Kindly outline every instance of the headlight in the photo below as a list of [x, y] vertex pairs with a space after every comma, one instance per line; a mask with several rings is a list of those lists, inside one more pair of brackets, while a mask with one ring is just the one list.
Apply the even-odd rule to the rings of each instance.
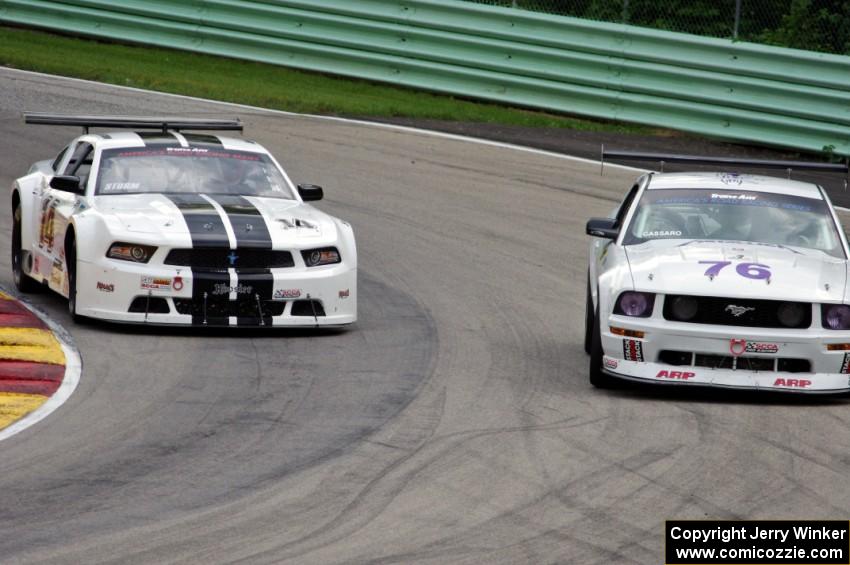
[[341, 262], [340, 254], [336, 248], [331, 247], [317, 249], [303, 250], [301, 253], [306, 266], [311, 267], [339, 263]]
[[842, 304], [824, 304], [821, 306], [822, 316], [822, 324], [823, 328], [834, 330], [845, 330], [850, 329], [850, 306]]
[[786, 302], [780, 305], [777, 310], [777, 318], [782, 325], [787, 327], [798, 328], [803, 324], [806, 312], [804, 306], [799, 303]]
[[107, 257], [114, 259], [122, 260], [140, 263], [147, 263], [155, 252], [157, 248], [153, 246], [125, 243], [123, 242], [116, 242], [111, 245], [107, 253]]
[[694, 297], [688, 296], [676, 296], [671, 302], [669, 311], [674, 319], [678, 321], [688, 321], [692, 319], [696, 316], [698, 309], [698, 302]]
[[628, 291], [621, 294], [618, 299], [615, 308], [614, 313], [634, 317], [648, 317], [651, 315], [654, 303], [655, 295], [650, 293], [636, 292], [632, 292]]

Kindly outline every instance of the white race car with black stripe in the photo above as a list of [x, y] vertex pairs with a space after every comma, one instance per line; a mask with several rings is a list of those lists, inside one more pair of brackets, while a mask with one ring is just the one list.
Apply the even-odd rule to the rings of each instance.
[[[814, 184], [764, 176], [714, 173], [652, 173], [641, 176], [609, 218], [590, 219], [585, 230], [593, 237], [590, 245], [584, 349], [590, 354], [590, 382], [599, 388], [625, 380], [689, 386], [693, 385], [798, 392], [840, 393], [850, 391], [850, 258], [847, 240], [826, 191]], [[846, 170], [839, 165], [827, 170]]]
[[[240, 121], [26, 114], [27, 123], [83, 126], [85, 133], [63, 148], [55, 159], [34, 163], [28, 174], [16, 180], [12, 188], [13, 233], [12, 262], [16, 287], [25, 293], [46, 286], [68, 298], [73, 318], [88, 317], [118, 322], [207, 326], [340, 326], [357, 321], [357, 256], [352, 226], [304, 202], [322, 199], [322, 188], [311, 185], [295, 186], [273, 156], [256, 142], [196, 132], [206, 130], [241, 130]], [[129, 128], [139, 130], [88, 134], [89, 127]]]

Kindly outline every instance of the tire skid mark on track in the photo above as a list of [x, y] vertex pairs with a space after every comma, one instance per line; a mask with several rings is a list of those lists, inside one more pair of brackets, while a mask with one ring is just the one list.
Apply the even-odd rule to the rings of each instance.
[[[838, 403], [777, 404], [661, 393], [590, 390], [580, 341], [586, 255], [583, 219], [608, 212], [610, 200], [539, 188], [534, 183], [610, 196], [624, 192], [638, 172], [619, 168], [599, 181], [598, 164], [578, 166], [566, 157], [527, 151], [440, 136], [246, 110], [253, 137], [286, 156], [295, 178], [326, 185], [332, 198], [322, 204], [354, 224], [372, 301], [363, 305], [363, 324], [352, 335], [318, 339], [256, 340], [255, 350], [222, 337], [208, 350], [194, 349], [178, 336], [117, 335], [120, 354], [161, 372], [156, 379], [98, 353], [103, 331], [81, 330], [97, 366], [85, 399], [98, 421], [68, 417], [52, 442], [67, 452], [39, 456], [57, 474], [48, 478], [49, 493], [34, 504], [30, 498], [0, 493], [11, 517], [15, 540], [0, 543], [4, 555], [64, 563], [116, 559], [137, 562], [243, 561], [254, 563], [528, 562], [655, 563], [661, 554], [663, 518], [831, 517], [850, 507], [850, 495], [835, 471], [850, 470], [850, 438]], [[357, 418], [361, 392], [388, 386], [379, 373], [363, 377], [364, 366], [338, 371], [340, 355], [369, 348], [370, 362], [387, 363], [414, 345], [397, 334], [423, 317], [428, 328], [411, 338], [428, 341], [426, 362], [396, 367], [411, 384], [418, 369], [426, 372], [408, 405], [389, 392], [370, 408], [367, 424]], [[43, 100], [49, 108], [99, 111], [132, 108], [213, 114], [232, 107], [84, 85], [66, 101], [52, 79], [38, 79], [49, 98], [28, 92], [20, 100]], [[23, 463], [0, 465], [0, 487], [28, 485], [32, 495], [45, 486], [23, 467], [34, 458], [22, 448], [11, 454]], [[298, 457], [321, 441], [333, 448], [320, 458]], [[31, 154], [51, 140], [26, 133]], [[177, 448], [145, 468], [144, 455]], [[384, 309], [383, 298], [391, 290], [406, 296]], [[347, 428], [343, 438], [321, 434], [332, 427]], [[471, 169], [452, 183], [453, 165]], [[136, 450], [145, 473], [131, 472]], [[293, 382], [275, 382], [274, 372], [291, 374]], [[340, 137], [351, 141], [342, 153], [334, 144]], [[388, 405], [402, 410], [391, 414], [378, 413]], [[404, 313], [397, 302], [415, 303]], [[231, 373], [216, 379], [215, 368]]]

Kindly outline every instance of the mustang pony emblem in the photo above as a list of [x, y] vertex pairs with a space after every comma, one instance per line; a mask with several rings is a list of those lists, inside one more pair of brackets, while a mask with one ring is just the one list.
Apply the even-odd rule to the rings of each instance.
[[232, 252], [227, 256], [227, 258], [231, 266], [235, 266], [238, 256], [234, 251], [230, 251]]
[[755, 310], [755, 307], [748, 307], [740, 306], [732, 304], [726, 305], [725, 311], [729, 312], [735, 317], [739, 317], [747, 312]]

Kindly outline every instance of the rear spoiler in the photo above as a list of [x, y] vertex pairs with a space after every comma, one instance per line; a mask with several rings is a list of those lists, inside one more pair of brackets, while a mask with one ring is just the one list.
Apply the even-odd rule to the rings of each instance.
[[[739, 165], [769, 169], [786, 169], [789, 178], [793, 170], [815, 170], [825, 172], [849, 174], [850, 170], [850, 158], [846, 158], [844, 163], [830, 163], [807, 161], [763, 160], [732, 157], [698, 156], [677, 154], [647, 153], [612, 150], [607, 150], [602, 144], [600, 154], [601, 167], [599, 171], [601, 175], [606, 157], [631, 161], [648, 161], [660, 163], [660, 172], [664, 172], [664, 164], [669, 163], [685, 163], [715, 165]], [[845, 179], [845, 189], [847, 184], [847, 179]]]
[[243, 131], [243, 125], [240, 119], [216, 119], [172, 117], [114, 116], [66, 115], [28, 112], [24, 114], [25, 124], [60, 126], [81, 126], [84, 133], [88, 133], [91, 127], [133, 129], [151, 129], [164, 131], [199, 130], [232, 131]]

